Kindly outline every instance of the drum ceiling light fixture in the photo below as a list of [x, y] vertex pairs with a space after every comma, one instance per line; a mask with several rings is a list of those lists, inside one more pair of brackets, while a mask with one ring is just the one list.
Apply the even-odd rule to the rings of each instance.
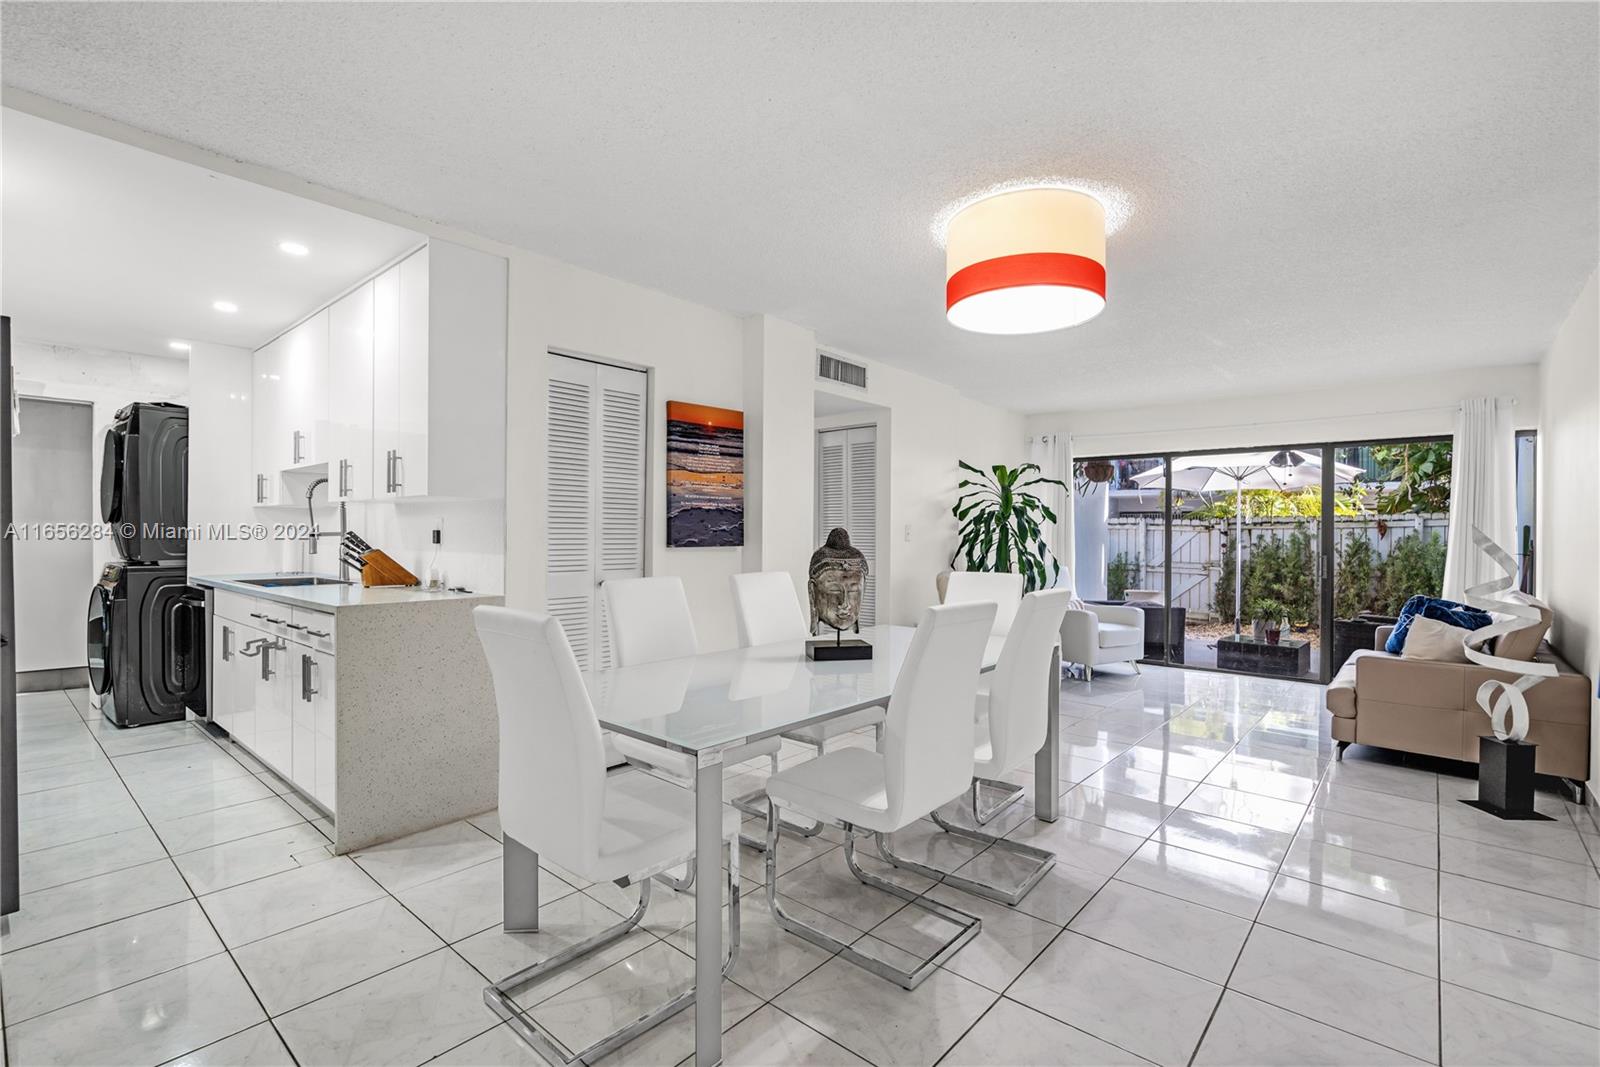
[[946, 303], [948, 320], [959, 328], [987, 334], [1031, 334], [1078, 326], [1104, 310], [1106, 286], [1105, 255], [1107, 220], [1105, 204], [1095, 196], [1078, 188], [1036, 187], [1007, 190], [962, 206], [948, 221]]

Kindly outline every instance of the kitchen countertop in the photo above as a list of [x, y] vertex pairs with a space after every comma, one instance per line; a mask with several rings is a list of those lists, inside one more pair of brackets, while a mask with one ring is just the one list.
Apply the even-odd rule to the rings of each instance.
[[440, 601], [499, 601], [500, 594], [429, 591], [421, 587], [363, 587], [357, 580], [348, 585], [287, 586], [274, 587], [248, 584], [250, 579], [307, 577], [311, 575], [295, 573], [263, 573], [219, 576], [191, 576], [188, 580], [190, 584], [322, 611], [336, 612], [349, 609], [381, 607]]

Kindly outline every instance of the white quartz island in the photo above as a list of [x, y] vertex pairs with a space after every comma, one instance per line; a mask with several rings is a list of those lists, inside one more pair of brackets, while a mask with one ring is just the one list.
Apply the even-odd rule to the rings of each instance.
[[497, 721], [492, 682], [470, 615], [476, 605], [501, 603], [500, 596], [338, 584], [296, 585], [303, 575], [192, 576], [191, 583], [207, 589], [209, 716], [213, 724], [333, 818], [335, 852], [343, 853], [492, 809], [497, 803]]

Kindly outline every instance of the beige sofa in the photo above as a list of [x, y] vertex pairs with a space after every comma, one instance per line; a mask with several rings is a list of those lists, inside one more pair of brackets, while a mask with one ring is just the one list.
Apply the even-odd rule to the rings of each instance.
[[[1473, 664], [1407, 659], [1382, 651], [1392, 627], [1378, 629], [1374, 649], [1355, 652], [1327, 687], [1326, 704], [1333, 716], [1331, 730], [1341, 756], [1348, 744], [1354, 743], [1477, 763], [1480, 737], [1492, 734], [1488, 717], [1476, 704], [1478, 686], [1488, 679], [1512, 680], [1517, 676]], [[1589, 777], [1590, 681], [1556, 656], [1546, 643], [1539, 644], [1535, 659], [1556, 664], [1560, 673], [1539, 683], [1527, 692], [1531, 723], [1528, 740], [1537, 745], [1536, 772], [1582, 782]]]

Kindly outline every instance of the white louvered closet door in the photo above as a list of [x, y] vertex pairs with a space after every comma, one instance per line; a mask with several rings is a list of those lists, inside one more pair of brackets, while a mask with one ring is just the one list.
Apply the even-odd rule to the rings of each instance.
[[817, 496], [818, 544], [833, 527], [844, 527], [850, 534], [851, 542], [866, 558], [869, 570], [862, 597], [861, 625], [874, 625], [876, 620], [877, 540], [878, 530], [877, 497], [878, 483], [875, 427], [868, 426], [823, 431], [818, 434], [816, 474]]
[[581, 668], [611, 666], [611, 652], [600, 587], [606, 579], [643, 575], [646, 374], [550, 353], [547, 444], [547, 600], [549, 611], [561, 621]]

